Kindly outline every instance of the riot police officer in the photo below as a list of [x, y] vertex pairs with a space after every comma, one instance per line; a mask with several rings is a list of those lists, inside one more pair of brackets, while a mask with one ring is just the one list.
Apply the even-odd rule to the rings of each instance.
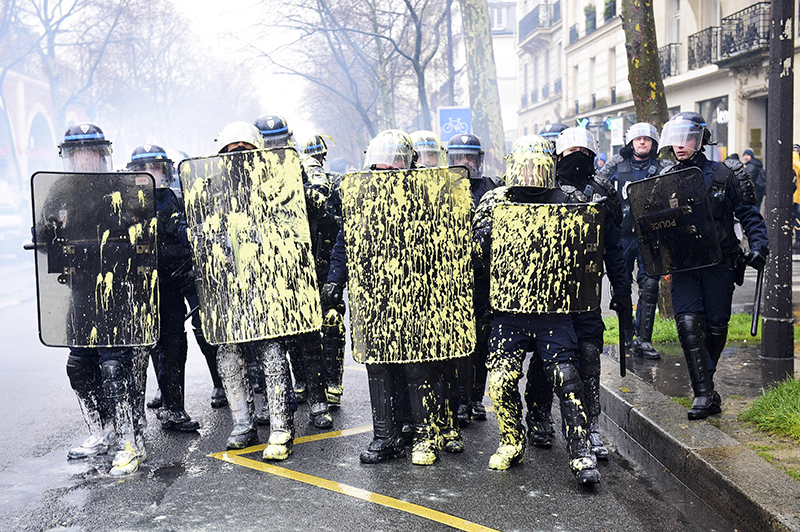
[[[486, 362], [488, 354], [488, 340], [491, 327], [491, 315], [489, 309], [489, 280], [481, 268], [475, 268], [476, 275], [473, 296], [476, 325], [476, 344], [475, 349], [469, 359], [463, 359], [458, 374], [460, 393], [460, 403], [458, 407], [458, 420], [461, 425], [467, 425], [470, 419], [486, 420], [486, 411], [482, 401], [484, 396], [487, 376]], [[466, 166], [469, 171], [470, 183], [473, 199], [473, 207], [476, 208], [485, 193], [504, 184], [502, 178], [483, 176], [483, 166], [484, 152], [479, 138], [471, 134], [457, 134], [450, 139], [447, 146], [447, 166]]]
[[[310, 405], [310, 418], [316, 428], [329, 428], [334, 424], [330, 414], [325, 383], [325, 367], [322, 342], [319, 331], [312, 331], [287, 339], [289, 354], [296, 380], [295, 391], [299, 402], [305, 398], [306, 388]], [[309, 228], [312, 236], [318, 234], [318, 223], [327, 216], [326, 205], [331, 191], [327, 181], [311, 182], [303, 166], [301, 166], [302, 177], [309, 221]], [[285, 119], [281, 116], [265, 114], [255, 120], [254, 125], [260, 132], [263, 138], [263, 148], [293, 147], [292, 133]], [[257, 420], [265, 419], [262, 413]]]
[[[267, 402], [269, 414], [270, 433], [268, 444], [263, 453], [264, 460], [285, 460], [293, 451], [294, 418], [289, 403], [290, 379], [285, 340], [280, 339], [246, 343], [232, 343], [220, 345], [218, 349], [218, 368], [229, 404], [234, 426], [226, 444], [229, 449], [241, 449], [257, 442], [258, 438], [254, 417], [253, 391], [248, 381], [243, 350], [249, 347], [254, 352], [264, 374], [266, 389], [270, 390]], [[245, 122], [233, 122], [224, 127], [217, 136], [218, 153], [222, 154], [261, 148], [263, 141], [260, 131], [254, 126]]]
[[[309, 225], [315, 231], [312, 235], [312, 252], [315, 258], [318, 283], [321, 288], [327, 280], [333, 247], [342, 224], [342, 216], [340, 191], [342, 175], [334, 172], [325, 172], [323, 164], [328, 152], [327, 144], [322, 135], [314, 135], [308, 140], [304, 149], [305, 158], [303, 163], [309, 183], [318, 183], [330, 191], [326, 204], [325, 215]], [[326, 394], [329, 406], [340, 406], [343, 392], [344, 350], [345, 346], [344, 302], [334, 307], [323, 301], [323, 310], [322, 343], [325, 368]]]
[[615, 184], [623, 210], [620, 240], [623, 250], [627, 275], [631, 278], [635, 260], [638, 265], [636, 280], [639, 290], [636, 314], [636, 338], [633, 339], [634, 323], [630, 307], [625, 312], [626, 347], [631, 347], [634, 355], [648, 359], [660, 359], [659, 355], [651, 343], [654, 320], [658, 302], [659, 290], [659, 277], [648, 276], [645, 272], [638, 246], [626, 188], [629, 183], [655, 176], [665, 167], [669, 165], [668, 161], [658, 159], [658, 132], [652, 124], [641, 122], [631, 126], [626, 133], [626, 146], [596, 173]]
[[[195, 292], [194, 279], [191, 270], [191, 255], [182, 204], [170, 187], [174, 167], [164, 149], [157, 145], [147, 144], [134, 149], [127, 170], [147, 172], [154, 176], [156, 184], [156, 194], [158, 245], [158, 272], [160, 315], [160, 331], [159, 340], [155, 348], [159, 361], [155, 366], [164, 408], [157, 413], [164, 429], [185, 432], [196, 432], [201, 425], [187, 414], [184, 407], [185, 389], [185, 368], [188, 346], [184, 325], [186, 309], [184, 302], [184, 296]], [[216, 359], [213, 363], [216, 373]]]
[[[71, 386], [75, 392], [90, 433], [90, 437], [78, 447], [71, 449], [68, 454], [68, 459], [77, 459], [106, 453], [115, 442], [118, 446], [109, 474], [113, 476], [131, 475], [147, 457], [143, 437], [142, 415], [135, 400], [138, 395], [133, 374], [133, 352], [132, 348], [110, 347], [71, 347], [67, 365], [67, 372]], [[102, 130], [94, 124], [84, 123], [69, 127], [58, 150], [66, 172], [110, 172], [112, 168], [112, 149]], [[73, 197], [82, 191], [73, 191], [68, 197], [48, 198], [44, 208], [44, 220], [56, 219], [65, 230], [81, 221], [73, 219], [75, 203], [80, 202], [81, 197]], [[76, 283], [73, 289], [73, 300], [83, 297]], [[84, 302], [74, 300], [74, 304], [78, 309]], [[108, 216], [112, 213], [98, 212], [97, 216]], [[93, 283], [90, 291], [96, 290]]]
[[[576, 294], [555, 293], [556, 288], [580, 285], [571, 281], [587, 269], [585, 264], [560, 264], [546, 273], [529, 264], [536, 256], [543, 260], [569, 246], [559, 235], [546, 235], [545, 226], [554, 227], [561, 225], [548, 222], [555, 212], [547, 208], [536, 223], [532, 217], [544, 203], [562, 205], [571, 201], [569, 196], [555, 186], [555, 171], [551, 143], [542, 137], [531, 135], [516, 140], [507, 161], [506, 186], [489, 191], [482, 199], [475, 216], [474, 231], [477, 253], [476, 264], [491, 275], [491, 300], [493, 315], [487, 364], [489, 393], [495, 408], [501, 438], [499, 447], [489, 460], [490, 469], [504, 470], [521, 461], [525, 447], [525, 435], [522, 423], [522, 407], [518, 386], [526, 353], [532, 350], [541, 362], [549, 384], [546, 388], [550, 396], [554, 388], [560, 400], [571, 470], [580, 483], [595, 484], [601, 480], [588, 438], [588, 426], [584, 404], [584, 385], [578, 372], [576, 332], [569, 312], [576, 309], [556, 307], [579, 299]], [[529, 204], [512, 223], [500, 224], [502, 207]], [[513, 246], [521, 242], [530, 242], [530, 246], [519, 248]], [[589, 228], [598, 224], [579, 221], [580, 225]], [[600, 276], [594, 274], [594, 285], [599, 284]], [[573, 246], [583, 246], [585, 242], [575, 242]]]
[[739, 252], [739, 242], [734, 229], [734, 216], [740, 222], [748, 241], [750, 251], [744, 255], [745, 263], [758, 270], [763, 269], [769, 252], [766, 226], [756, 204], [755, 188], [744, 166], [737, 160], [726, 160], [722, 163], [708, 160], [704, 153], [704, 146], [711, 144], [711, 134], [703, 116], [694, 112], [681, 112], [670, 119], [664, 126], [661, 137], [661, 148], [670, 150], [678, 161], [676, 165], [661, 172], [697, 167], [702, 173], [710, 200], [714, 226], [723, 259], [716, 265], [673, 273], [671, 291], [678, 334], [685, 357], [694, 394], [692, 406], [688, 413], [688, 419], [702, 419], [721, 412], [721, 398], [714, 388], [713, 376], [726, 342], [734, 285], [734, 259]]
[[[394, 349], [374, 353], [365, 359], [372, 410], [374, 439], [360, 456], [361, 463], [380, 463], [403, 453], [404, 437], [401, 400], [397, 397], [402, 388], [406, 389], [415, 429], [411, 458], [415, 465], [432, 465], [438, 458], [438, 452], [443, 447], [450, 452], [463, 451], [463, 443], [457, 429], [447, 429], [444, 439], [438, 424], [440, 412], [435, 390], [441, 368], [438, 358], [425, 360], [429, 354], [408, 349], [389, 339]], [[399, 130], [384, 130], [371, 140], [366, 150], [364, 166], [366, 171], [391, 171], [413, 169], [416, 165], [417, 156], [409, 135]], [[340, 231], [334, 248], [328, 281], [323, 288], [323, 297], [332, 305], [341, 301], [344, 286], [348, 280], [348, 271], [354, 272], [359, 265], [347, 263], [344, 231]], [[389, 327], [395, 327], [398, 320], [387, 318]], [[454, 355], [448, 351], [446, 358]]]
[[[597, 151], [595, 137], [585, 128], [567, 128], [556, 137], [557, 171], [558, 187], [579, 201], [592, 201], [604, 204], [605, 221], [602, 254], [613, 292], [611, 308], [622, 310], [630, 308], [631, 288], [630, 279], [626, 276], [618, 226], [622, 213], [616, 193], [608, 180], [595, 175], [593, 161]], [[608, 451], [599, 432], [600, 396], [600, 356], [602, 352], [604, 326], [599, 304], [594, 310], [571, 314], [578, 342], [579, 373], [584, 386], [590, 439], [593, 451], [597, 458], [603, 460], [608, 458]], [[550, 420], [550, 406], [552, 394], [547, 388], [539, 364], [533, 363], [529, 366], [527, 391], [529, 437], [534, 446], [547, 448], [551, 445], [553, 432]]]
[[437, 135], [431, 131], [427, 130], [418, 130], [410, 134], [414, 148], [418, 155], [418, 164], [425, 167], [440, 167], [445, 165], [445, 151], [442, 147], [441, 142]]

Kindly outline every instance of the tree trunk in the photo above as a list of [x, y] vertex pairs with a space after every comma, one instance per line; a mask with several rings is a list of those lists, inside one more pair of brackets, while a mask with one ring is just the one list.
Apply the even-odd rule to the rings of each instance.
[[651, 0], [622, 0], [622, 22], [626, 40], [626, 49], [628, 68], [628, 76], [638, 122], [651, 122], [659, 131], [669, 117], [658, 53], [653, 9]]
[[[631, 88], [634, 105], [638, 122], [650, 122], [660, 131], [669, 117], [658, 53], [653, 7], [651, 0], [623, 0], [621, 17], [626, 39], [626, 50], [628, 69], [628, 77]], [[662, 276], [659, 293], [659, 312], [662, 317], [670, 318], [674, 317], [668, 281]]]
[[505, 171], [503, 160], [505, 154], [504, 137], [495, 63], [491, 37], [489, 12], [487, 0], [459, 0], [465, 41], [470, 102], [474, 134], [480, 138], [485, 151], [484, 172], [488, 175], [502, 175]]

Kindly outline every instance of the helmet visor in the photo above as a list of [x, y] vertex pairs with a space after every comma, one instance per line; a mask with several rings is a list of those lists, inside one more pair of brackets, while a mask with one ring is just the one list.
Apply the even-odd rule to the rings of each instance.
[[534, 142], [515, 145], [511, 153], [507, 158], [506, 173], [504, 177], [508, 186], [527, 186], [551, 189], [555, 187], [555, 162], [552, 154], [551, 143], [545, 139], [540, 137]]
[[66, 146], [62, 145], [61, 150], [61, 156], [63, 160], [63, 164], [65, 172], [109, 172], [112, 168], [111, 148], [110, 145], [88, 145]]
[[691, 121], [681, 120], [683, 121], [671, 120], [666, 123], [662, 131], [660, 146], [661, 149], [668, 147], [683, 147], [688, 148], [694, 151], [699, 151], [702, 145], [703, 127], [699, 124]]
[[382, 135], [372, 140], [368, 146], [365, 154], [364, 169], [383, 169], [387, 170], [396, 169], [410, 169], [413, 157], [411, 146], [394, 135]]
[[480, 149], [458, 148], [448, 148], [446, 157], [448, 166], [464, 166], [468, 168], [471, 178], [480, 178], [482, 175], [482, 166], [484, 154]]

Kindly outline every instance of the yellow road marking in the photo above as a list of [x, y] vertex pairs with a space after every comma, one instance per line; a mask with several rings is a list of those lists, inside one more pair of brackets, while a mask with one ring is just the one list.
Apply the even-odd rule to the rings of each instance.
[[[233, 464], [257, 470], [295, 481], [301, 482], [368, 502], [395, 509], [447, 525], [460, 530], [471, 532], [497, 532], [496, 530], [441, 512], [419, 505], [411, 503], [319, 477], [299, 472], [248, 458], [242, 455], [261, 451], [266, 447], [266, 443], [239, 450], [214, 453], [208, 456]], [[358, 434], [372, 430], [372, 425], [301, 437], [294, 440], [296, 444], [317, 441], [337, 437]]]

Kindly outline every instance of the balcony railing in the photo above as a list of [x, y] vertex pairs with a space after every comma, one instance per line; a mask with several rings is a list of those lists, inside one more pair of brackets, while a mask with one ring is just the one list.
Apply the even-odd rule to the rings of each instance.
[[541, 95], [543, 100], [549, 98], [550, 94], [550, 89], [549, 84], [547, 84], [541, 87]]
[[713, 63], [717, 62], [719, 58], [719, 43], [720, 27], [709, 27], [688, 37], [688, 70], [694, 70]]
[[579, 35], [578, 24], [575, 24], [569, 28], [569, 43], [571, 44], [577, 41], [579, 37]]
[[616, 103], [616, 88], [617, 87], [613, 86], [611, 87], [610, 88], [610, 102], [612, 105]]
[[658, 52], [662, 78], [667, 78], [678, 74], [678, 61], [679, 43], [672, 43], [658, 49]]
[[519, 24], [519, 42], [523, 41], [541, 28], [549, 28], [561, 20], [560, 7], [560, 0], [552, 4], [541, 4], [536, 6], [533, 10], [523, 17]]
[[722, 19], [720, 37], [720, 59], [725, 59], [744, 52], [769, 47], [770, 27], [770, 2], [760, 2]]
[[557, 95], [562, 93], [562, 80], [563, 79], [559, 78], [554, 81], [554, 95]]
[[530, 94], [530, 101], [532, 105], [538, 102], [539, 100], [538, 93], [538, 89], [533, 89]]
[[528, 105], [528, 98], [527, 94], [524, 94], [521, 98], [521, 108], [525, 109]]

